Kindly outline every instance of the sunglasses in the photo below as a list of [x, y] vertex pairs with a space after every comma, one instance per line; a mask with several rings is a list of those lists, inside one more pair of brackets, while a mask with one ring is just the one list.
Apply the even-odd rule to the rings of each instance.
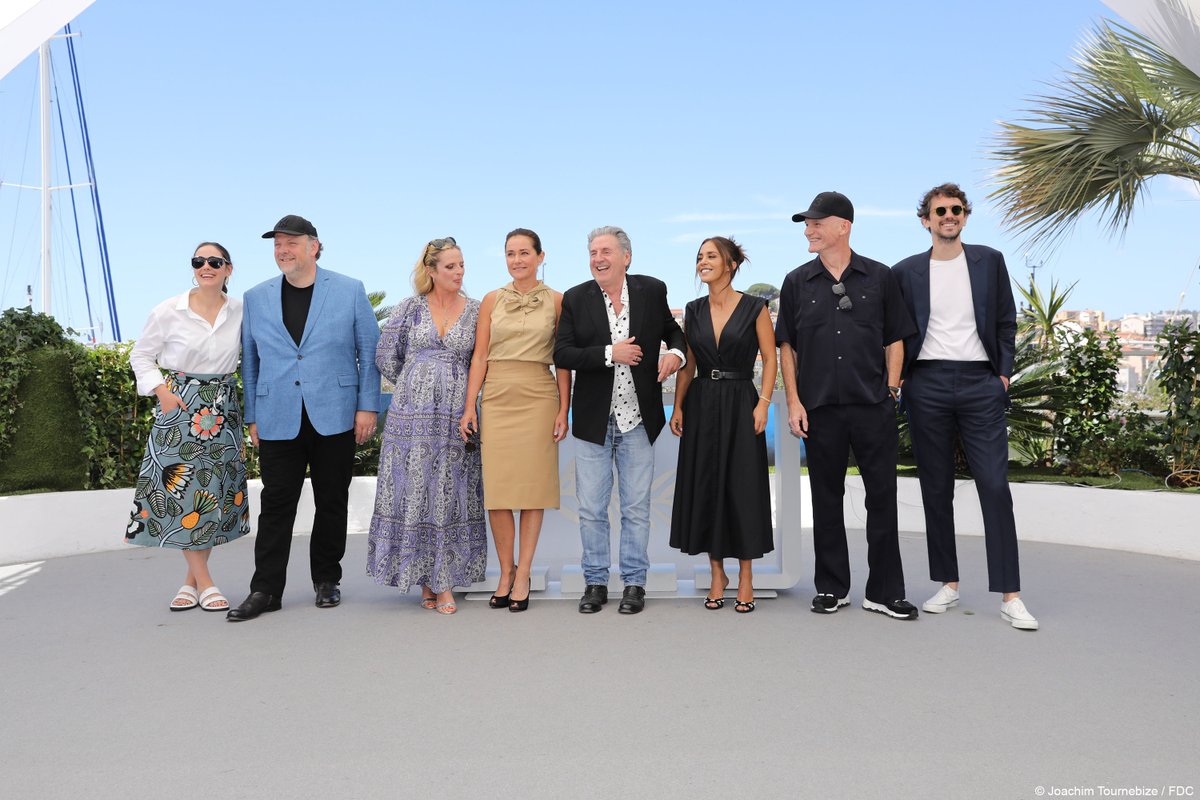
[[948, 212], [956, 217], [962, 215], [964, 211], [964, 207], [958, 204], [948, 207], [943, 206], [939, 206], [933, 209], [938, 217], [944, 217]]
[[833, 294], [839, 298], [837, 306], [838, 310], [847, 311], [853, 309], [853, 304], [850, 298], [846, 293], [846, 289], [843, 282], [839, 282], [832, 285]]
[[464, 445], [465, 452], [474, 452], [479, 446], [479, 432], [476, 430], [470, 433], [468, 438]]
[[224, 258], [216, 257], [200, 257], [198, 256], [191, 259], [191, 267], [194, 269], [200, 269], [207, 263], [209, 267], [219, 269], [231, 263]]
[[430, 247], [439, 250], [448, 247], [457, 245], [456, 240], [452, 237], [446, 237], [444, 238], [435, 239], [430, 242]]

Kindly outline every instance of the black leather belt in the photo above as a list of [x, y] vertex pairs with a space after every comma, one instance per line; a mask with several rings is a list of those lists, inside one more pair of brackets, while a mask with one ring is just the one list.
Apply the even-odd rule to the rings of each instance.
[[749, 372], [723, 371], [722, 370], [698, 370], [696, 379], [719, 380], [753, 380], [753, 373]]

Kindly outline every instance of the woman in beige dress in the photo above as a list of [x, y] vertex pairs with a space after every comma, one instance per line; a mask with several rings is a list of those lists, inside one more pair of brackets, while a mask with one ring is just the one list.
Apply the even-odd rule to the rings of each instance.
[[[478, 432], [483, 463], [484, 506], [488, 513], [501, 572], [497, 588], [488, 605], [518, 612], [528, 609], [532, 563], [546, 508], [559, 508], [557, 445], [566, 435], [571, 379], [569, 370], [551, 371], [557, 322], [561, 313], [562, 295], [543, 284], [536, 275], [545, 257], [537, 233], [520, 227], [506, 235], [505, 256], [512, 282], [486, 295], [481, 302], [460, 433], [465, 441]], [[520, 558], [514, 558], [517, 529], [515, 511], [520, 511]], [[482, 387], [481, 414], [477, 416], [475, 401]]]

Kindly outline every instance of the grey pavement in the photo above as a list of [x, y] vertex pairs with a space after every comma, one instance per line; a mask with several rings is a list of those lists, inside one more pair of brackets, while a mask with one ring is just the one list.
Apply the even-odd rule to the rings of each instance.
[[[981, 538], [960, 539], [963, 604], [947, 614], [902, 623], [860, 610], [866, 555], [861, 531], [851, 531], [855, 605], [829, 617], [809, 613], [810, 582], [760, 603], [754, 614], [704, 610], [697, 599], [652, 600], [640, 616], [578, 614], [571, 600], [533, 600], [529, 612], [516, 615], [467, 600], [451, 618], [418, 608], [417, 596], [374, 585], [364, 576], [365, 536], [350, 536], [341, 608], [313, 608], [304, 536], [296, 539], [283, 611], [233, 625], [220, 614], [165, 609], [185, 570], [178, 553], [139, 549], [50, 560], [0, 582], [0, 798], [499, 798], [699, 797], [794, 798], [1029, 798], [1084, 789], [1200, 786], [1197, 758], [1200, 562], [1059, 545], [1022, 543], [1024, 597], [1043, 630], [1019, 633], [998, 619], [998, 596], [987, 593]], [[214, 551], [213, 571], [232, 604], [243, 599], [251, 570], [252, 542], [243, 539]], [[926, 579], [923, 535], [902, 536], [909, 598], [919, 605], [936, 587]]]

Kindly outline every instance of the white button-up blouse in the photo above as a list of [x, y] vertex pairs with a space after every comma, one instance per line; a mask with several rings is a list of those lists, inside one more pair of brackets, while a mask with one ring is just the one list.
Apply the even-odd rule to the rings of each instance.
[[141, 335], [130, 352], [129, 360], [136, 377], [138, 394], [151, 395], [156, 387], [164, 382], [161, 369], [198, 374], [226, 374], [236, 371], [239, 359], [242, 316], [242, 300], [228, 296], [213, 325], [189, 308], [189, 291], [161, 303], [152, 310]]

